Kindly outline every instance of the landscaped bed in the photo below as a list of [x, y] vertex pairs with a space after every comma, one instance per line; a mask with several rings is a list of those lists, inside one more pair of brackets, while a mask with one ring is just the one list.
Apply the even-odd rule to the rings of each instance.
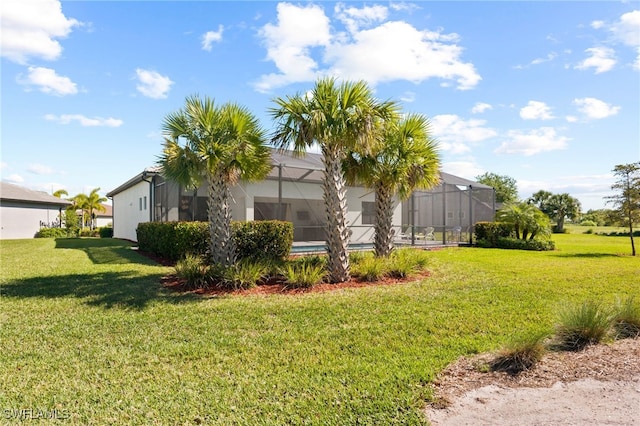
[[0, 407], [6, 410], [31, 409], [64, 414], [69, 424], [395, 424], [419, 424], [427, 421], [423, 409], [433, 396], [431, 384], [445, 367], [460, 357], [497, 350], [514, 336], [553, 330], [559, 308], [593, 299], [610, 304], [638, 293], [637, 280], [640, 261], [628, 255], [628, 239], [572, 234], [554, 236], [557, 250], [549, 252], [464, 248], [429, 252], [428, 277], [412, 281], [327, 291], [261, 295], [232, 293], [210, 297], [165, 289], [161, 279], [174, 273], [171, 267], [161, 266], [130, 249], [128, 242], [98, 239], [1, 241], [1, 256], [0, 341], [4, 344], [0, 362]]

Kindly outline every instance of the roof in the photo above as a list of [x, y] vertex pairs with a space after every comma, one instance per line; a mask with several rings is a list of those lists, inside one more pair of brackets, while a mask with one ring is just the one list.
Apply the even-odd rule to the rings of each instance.
[[[267, 179], [278, 179], [280, 175], [283, 180], [294, 181], [317, 182], [321, 182], [324, 174], [324, 167], [321, 154], [315, 153], [306, 153], [299, 155], [294, 154], [293, 151], [283, 151], [271, 149], [271, 158], [273, 167], [267, 176]], [[157, 167], [152, 167], [146, 169], [128, 181], [108, 193], [107, 196], [111, 197], [155, 175], [161, 174], [161, 168]], [[470, 186], [477, 189], [492, 189], [492, 187], [473, 181], [443, 172], [441, 172], [441, 179], [447, 184], [458, 185], [467, 187]]]
[[3, 200], [25, 202], [66, 207], [72, 203], [67, 200], [61, 199], [42, 191], [36, 191], [16, 185], [5, 182], [0, 182], [0, 199]]

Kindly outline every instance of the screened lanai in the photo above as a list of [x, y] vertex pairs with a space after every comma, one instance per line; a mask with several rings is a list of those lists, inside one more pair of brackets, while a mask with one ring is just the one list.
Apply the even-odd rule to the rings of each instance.
[[[278, 219], [292, 222], [294, 226], [294, 242], [298, 245], [303, 244], [324, 246], [326, 219], [321, 181], [324, 171], [321, 154], [308, 153], [303, 156], [295, 156], [291, 153], [272, 150], [272, 168], [265, 181], [250, 183], [242, 182], [232, 188], [232, 215], [234, 220], [263, 220]], [[492, 220], [495, 209], [493, 188], [446, 173], [441, 173], [442, 184], [429, 191], [417, 191], [406, 201], [396, 203], [393, 218], [395, 237], [398, 244], [426, 245], [456, 243], [470, 241], [473, 225], [477, 221]], [[158, 172], [153, 179], [153, 188], [154, 221], [183, 220], [207, 220], [207, 188], [203, 185], [196, 191], [183, 188], [165, 179]], [[364, 187], [348, 187], [347, 192], [347, 203], [349, 211], [347, 219], [353, 245], [373, 243], [375, 212], [375, 196], [372, 190]]]

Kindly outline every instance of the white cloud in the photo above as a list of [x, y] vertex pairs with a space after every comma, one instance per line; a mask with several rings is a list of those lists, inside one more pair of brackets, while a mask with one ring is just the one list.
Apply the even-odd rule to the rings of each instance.
[[577, 99], [574, 99], [573, 104], [577, 106], [578, 110], [588, 119], [600, 119], [615, 115], [618, 113], [621, 107], [617, 106], [613, 106], [601, 100], [594, 98], [581, 98]]
[[519, 130], [512, 130], [507, 133], [508, 140], [502, 143], [495, 151], [496, 153], [513, 154], [520, 154], [529, 156], [543, 152], [565, 149], [569, 140], [567, 137], [557, 135], [555, 129], [550, 127], [542, 127], [542, 128], [531, 130], [527, 132]]
[[634, 11], [623, 14], [618, 21], [611, 26], [610, 30], [618, 40], [627, 45], [633, 47], [640, 47], [640, 10], [636, 10]]
[[622, 15], [619, 21], [613, 24], [610, 30], [613, 32], [615, 38], [624, 44], [633, 48], [635, 48], [636, 54], [636, 59], [632, 65], [635, 70], [640, 70], [640, 10], [634, 10], [636, 11], [629, 12]]
[[596, 74], [602, 73], [611, 70], [616, 65], [615, 53], [613, 49], [606, 47], [593, 47], [585, 50], [585, 52], [592, 55], [574, 67], [577, 69], [586, 70], [590, 68], [594, 68]]
[[162, 75], [155, 71], [138, 68], [136, 69], [136, 73], [139, 83], [136, 87], [138, 91], [147, 97], [154, 99], [161, 99], [166, 98], [173, 82], [169, 77]]
[[58, 116], [51, 114], [45, 115], [45, 120], [54, 121], [65, 125], [75, 121], [84, 127], [119, 127], [123, 124], [123, 120], [112, 118], [104, 118], [98, 117], [90, 118], [80, 114], [65, 114]]
[[12, 174], [2, 179], [4, 180], [11, 183], [20, 183], [24, 182], [24, 178], [21, 176], [17, 174]]
[[400, 99], [402, 102], [411, 103], [415, 101], [415, 96], [416, 98], [415, 92], [407, 91], [400, 97]]
[[440, 148], [444, 151], [448, 151], [454, 154], [458, 154], [470, 151], [470, 144], [474, 144], [496, 136], [497, 132], [493, 129], [485, 127], [486, 121], [478, 119], [465, 120], [456, 115], [449, 114], [437, 115], [430, 120], [430, 126], [432, 134], [440, 143]]
[[65, 38], [72, 31], [73, 27], [81, 25], [79, 21], [65, 16], [62, 11], [61, 3], [56, 0], [22, 1], [10, 1], [4, 1], [0, 10], [1, 33], [2, 33], [0, 49], [1, 55], [14, 62], [22, 64], [27, 63], [29, 57], [33, 57], [46, 60], [57, 60], [61, 54], [63, 48], [56, 39]]
[[55, 173], [54, 169], [48, 166], [41, 164], [32, 164], [27, 168], [28, 172], [39, 175], [46, 175]]
[[567, 122], [572, 123], [574, 123], [578, 121], [578, 118], [574, 116], [566, 116], [565, 118]]
[[27, 77], [23, 79], [20, 76], [17, 81], [21, 84], [29, 86], [37, 86], [40, 91], [44, 93], [61, 96], [77, 94], [78, 90], [76, 84], [72, 80], [67, 77], [58, 75], [55, 70], [49, 68], [39, 67], [29, 67]]
[[310, 49], [319, 46], [327, 46], [331, 42], [330, 23], [323, 10], [318, 5], [308, 5], [304, 7], [300, 7], [286, 3], [279, 3], [277, 7], [278, 21], [276, 25], [270, 23], [265, 25], [259, 32], [259, 36], [263, 38], [267, 49], [267, 59], [273, 61], [281, 74], [273, 74], [263, 75], [255, 85], [256, 90], [263, 92], [295, 82], [312, 81], [318, 76], [318, 65], [315, 60], [311, 58]]
[[366, 7], [359, 9], [340, 5], [336, 8], [338, 21], [342, 21], [348, 31], [332, 31], [332, 24], [322, 8], [316, 5], [298, 6], [281, 2], [278, 6], [278, 20], [276, 24], [266, 24], [259, 33], [267, 48], [267, 59], [273, 61], [279, 72], [262, 76], [254, 85], [257, 91], [265, 92], [291, 83], [312, 81], [319, 75], [331, 74], [348, 79], [363, 79], [374, 85], [381, 81], [406, 80], [417, 83], [430, 78], [438, 78], [449, 82], [454, 81], [461, 90], [473, 88], [482, 79], [473, 65], [460, 60], [463, 50], [458, 44], [458, 35], [418, 29], [403, 21], [389, 21], [378, 24], [386, 18], [386, 7]]
[[528, 102], [527, 106], [523, 107], [520, 111], [520, 117], [525, 120], [548, 120], [554, 118], [551, 112], [551, 108], [543, 102], [533, 100]]
[[373, 23], [384, 21], [388, 15], [388, 10], [386, 7], [378, 5], [372, 6], [366, 6], [360, 9], [353, 7], [348, 7], [343, 3], [338, 3], [335, 8], [336, 17], [345, 24], [349, 32], [353, 33], [358, 31], [362, 27], [370, 27]]
[[0, 170], [3, 169], [7, 168], [8, 166], [9, 165], [5, 162], [0, 162]]
[[219, 25], [218, 30], [216, 31], [209, 31], [205, 33], [202, 37], [202, 49], [208, 51], [212, 51], [212, 45], [214, 42], [218, 42], [222, 41], [222, 36], [224, 28], [223, 25]]
[[483, 113], [489, 110], [493, 109], [493, 108], [490, 104], [482, 102], [477, 102], [472, 108], [470, 112], [474, 114]]
[[594, 29], [599, 29], [601, 28], [605, 25], [604, 21], [598, 20], [594, 21], [591, 21], [593, 22], [589, 25]]

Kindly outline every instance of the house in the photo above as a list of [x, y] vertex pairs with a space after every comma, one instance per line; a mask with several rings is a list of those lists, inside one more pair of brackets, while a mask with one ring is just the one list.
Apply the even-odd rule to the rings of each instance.
[[[272, 155], [273, 168], [265, 180], [251, 183], [240, 182], [231, 189], [231, 207], [233, 220], [241, 221], [279, 219], [292, 222], [294, 226], [294, 241], [324, 241], [325, 214], [321, 181], [324, 169], [320, 154], [307, 153], [303, 158], [273, 150]], [[164, 179], [159, 168], [148, 168], [107, 194], [112, 200], [114, 237], [137, 241], [136, 230], [138, 223], [152, 221], [174, 221], [207, 220], [207, 189], [204, 184], [196, 191], [186, 189], [175, 183]], [[373, 236], [374, 193], [369, 189], [361, 187], [349, 187], [346, 192], [349, 211], [347, 219], [350, 225], [352, 242], [371, 241]], [[400, 223], [400, 206], [397, 202], [394, 222]]]
[[100, 211], [94, 210], [93, 214], [95, 214], [95, 227], [98, 228], [112, 225], [113, 219], [112, 206], [107, 204], [101, 204], [105, 211]]
[[33, 238], [42, 227], [51, 227], [60, 226], [60, 219], [64, 209], [72, 204], [69, 201], [55, 197], [44, 192], [31, 190], [20, 186], [0, 181], [0, 239], [18, 239]]
[[[326, 220], [321, 181], [324, 171], [321, 154], [308, 153], [302, 157], [294, 156], [290, 153], [272, 150], [272, 170], [264, 181], [250, 183], [240, 182], [231, 189], [231, 207], [233, 219], [240, 221], [278, 219], [292, 222], [294, 226], [294, 242], [323, 242]], [[411, 241], [427, 227], [433, 227], [439, 240], [445, 242], [455, 237], [458, 241], [470, 238], [473, 224], [478, 221], [492, 220], [494, 212], [494, 188], [441, 172], [442, 184], [431, 191], [418, 191], [406, 202], [395, 201], [392, 223], [397, 235], [410, 236]], [[139, 223], [153, 221], [207, 221], [207, 188], [203, 185], [195, 191], [184, 188], [174, 182], [165, 179], [158, 167], [146, 169], [107, 194], [112, 199], [114, 238], [137, 241], [136, 228]], [[371, 243], [374, 237], [375, 197], [373, 190], [362, 187], [347, 187], [347, 220], [351, 233], [351, 244]]]

